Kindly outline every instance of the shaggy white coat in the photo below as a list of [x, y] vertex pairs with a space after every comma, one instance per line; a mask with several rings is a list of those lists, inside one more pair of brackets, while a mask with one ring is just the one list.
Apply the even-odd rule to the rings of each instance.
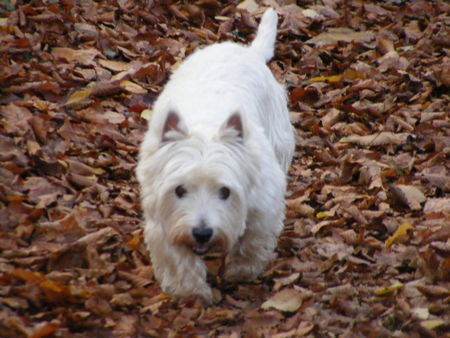
[[[198, 295], [207, 303], [212, 302], [212, 292], [206, 281], [206, 268], [201, 256], [194, 253], [195, 249], [218, 249], [227, 254], [225, 276], [228, 280], [246, 280], [256, 278], [272, 258], [277, 238], [283, 227], [285, 205], [286, 175], [295, 147], [293, 128], [290, 124], [285, 90], [276, 80], [266, 64], [273, 56], [276, 35], [277, 15], [273, 9], [268, 9], [263, 16], [255, 39], [249, 47], [229, 42], [215, 44], [195, 52], [176, 70], [155, 103], [151, 122], [140, 151], [137, 175], [140, 184], [145, 223], [145, 242], [150, 253], [155, 275], [164, 292], [180, 299]], [[192, 235], [192, 229], [200, 224], [205, 225], [214, 230], [212, 240], [206, 245], [198, 245]], [[230, 196], [225, 201], [218, 193], [223, 186], [230, 190]], [[181, 198], [174, 192], [180, 185], [187, 193]]]

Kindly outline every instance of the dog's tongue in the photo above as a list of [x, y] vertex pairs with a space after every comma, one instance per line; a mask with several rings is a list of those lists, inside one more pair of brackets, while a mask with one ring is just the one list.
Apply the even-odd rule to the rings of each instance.
[[207, 253], [209, 251], [210, 247], [207, 245], [203, 245], [199, 244], [192, 248], [192, 249], [195, 254], [199, 255], [203, 255]]

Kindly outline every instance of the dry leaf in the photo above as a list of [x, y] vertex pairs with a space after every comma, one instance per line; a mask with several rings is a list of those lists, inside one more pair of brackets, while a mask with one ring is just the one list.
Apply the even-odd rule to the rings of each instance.
[[92, 92], [93, 91], [89, 88], [85, 88], [87, 89], [80, 90], [73, 93], [69, 98], [66, 103], [67, 106], [69, 106], [81, 103], [81, 102], [85, 102], [90, 96]]
[[390, 190], [394, 197], [412, 210], [419, 210], [422, 208], [420, 204], [426, 201], [426, 196], [417, 187], [406, 185], [396, 185], [394, 184], [390, 186]]
[[424, 208], [424, 212], [425, 214], [442, 212], [443, 213], [450, 213], [450, 198], [435, 198], [433, 199], [427, 199]]
[[426, 320], [421, 322], [420, 325], [425, 328], [430, 330], [435, 329], [441, 326], [448, 324], [444, 320], [438, 319], [434, 319], [432, 320]]
[[284, 289], [274, 295], [262, 304], [261, 309], [268, 310], [272, 308], [284, 312], [294, 312], [298, 310], [302, 304], [303, 298], [300, 292], [294, 289]]
[[308, 81], [311, 82], [319, 82], [334, 83], [339, 82], [342, 80], [342, 76], [340, 75], [334, 75], [332, 76], [326, 76], [310, 78]]
[[237, 5], [237, 8], [244, 9], [248, 11], [250, 13], [254, 13], [259, 10], [259, 5], [254, 1], [256, 0], [245, 0], [243, 1]]
[[404, 223], [398, 227], [394, 234], [386, 240], [385, 245], [388, 249], [391, 245], [405, 238], [403, 237], [407, 235], [409, 231], [413, 231], [414, 227], [408, 223]]
[[379, 296], [383, 296], [391, 294], [404, 287], [404, 283], [403, 285], [401, 282], [397, 282], [392, 285], [387, 287], [376, 290], [375, 291], [375, 295]]
[[340, 41], [347, 42], [357, 41], [360, 42], [368, 42], [374, 39], [374, 34], [372, 31], [356, 32], [348, 28], [340, 28], [330, 28], [327, 32], [323, 32], [313, 38], [306, 41], [306, 43], [315, 45], [316, 46], [321, 46], [326, 45], [335, 44]]
[[[0, 337], [135, 337], [143, 332], [151, 337], [220, 335], [225, 337], [374, 336], [443, 336], [447, 330], [450, 273], [450, 179], [448, 173], [450, 68], [447, 2], [385, 0], [376, 2], [267, 0], [261, 1], [202, 0], [194, 1], [9, 1], [0, 2]], [[153, 105], [173, 72], [188, 55], [217, 41], [233, 40], [244, 45], [251, 42], [265, 7], [276, 8], [279, 21], [274, 60], [269, 62], [270, 70], [287, 91], [288, 110], [297, 135], [297, 146], [289, 172], [286, 217], [273, 261], [257, 279], [242, 284], [223, 281], [223, 256], [215, 253], [204, 257], [215, 304], [206, 308], [198, 299], [177, 300], [162, 293], [143, 236], [139, 191], [134, 172], [140, 145], [151, 120]], [[247, 101], [240, 108], [250, 107]]]
[[147, 92], [146, 90], [137, 84], [133, 82], [126, 80], [120, 82], [120, 86], [127, 91], [131, 93], [139, 95], [140, 94], [146, 94]]
[[357, 135], [353, 135], [348, 137], [341, 138], [340, 143], [355, 143], [361, 146], [378, 146], [391, 144], [396, 145], [400, 145], [406, 143], [407, 138], [411, 135], [406, 133], [401, 133], [381, 132], [381, 133], [370, 135], [361, 136]]
[[149, 109], [144, 109], [141, 113], [141, 117], [144, 119], [148, 121], [150, 121], [153, 114], [153, 111]]
[[414, 308], [413, 310], [412, 308], [412, 313], [419, 319], [423, 320], [427, 320], [429, 318], [430, 314], [428, 308]]

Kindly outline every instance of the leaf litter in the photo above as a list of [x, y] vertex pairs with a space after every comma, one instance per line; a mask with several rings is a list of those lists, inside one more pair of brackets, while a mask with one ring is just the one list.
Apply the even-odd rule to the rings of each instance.
[[[444, 1], [275, 1], [216, 1], [176, 2], [154, 1], [33, 1], [3, 1], [0, 5], [0, 236], [0, 337], [63, 337], [270, 336], [276, 337], [369, 336], [447, 337], [450, 333], [450, 174], [450, 65], [450, 5]], [[289, 91], [291, 118], [297, 132], [297, 148], [290, 173], [285, 229], [278, 242], [277, 257], [260, 278], [250, 283], [228, 284], [220, 279], [221, 257], [206, 257], [216, 304], [206, 309], [196, 300], [178, 303], [160, 292], [143, 242], [138, 191], [134, 171], [138, 149], [152, 112], [152, 104], [171, 73], [183, 58], [202, 46], [229, 38], [244, 43], [252, 39], [258, 19], [268, 4], [281, 14], [275, 59], [268, 65]]]

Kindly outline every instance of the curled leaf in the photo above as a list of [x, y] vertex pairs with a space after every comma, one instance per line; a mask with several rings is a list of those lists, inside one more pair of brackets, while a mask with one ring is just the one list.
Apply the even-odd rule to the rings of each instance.
[[398, 227], [394, 234], [386, 240], [385, 245], [388, 248], [392, 246], [395, 242], [399, 241], [399, 239], [408, 234], [408, 231], [410, 231], [414, 230], [414, 227], [406, 222]]

